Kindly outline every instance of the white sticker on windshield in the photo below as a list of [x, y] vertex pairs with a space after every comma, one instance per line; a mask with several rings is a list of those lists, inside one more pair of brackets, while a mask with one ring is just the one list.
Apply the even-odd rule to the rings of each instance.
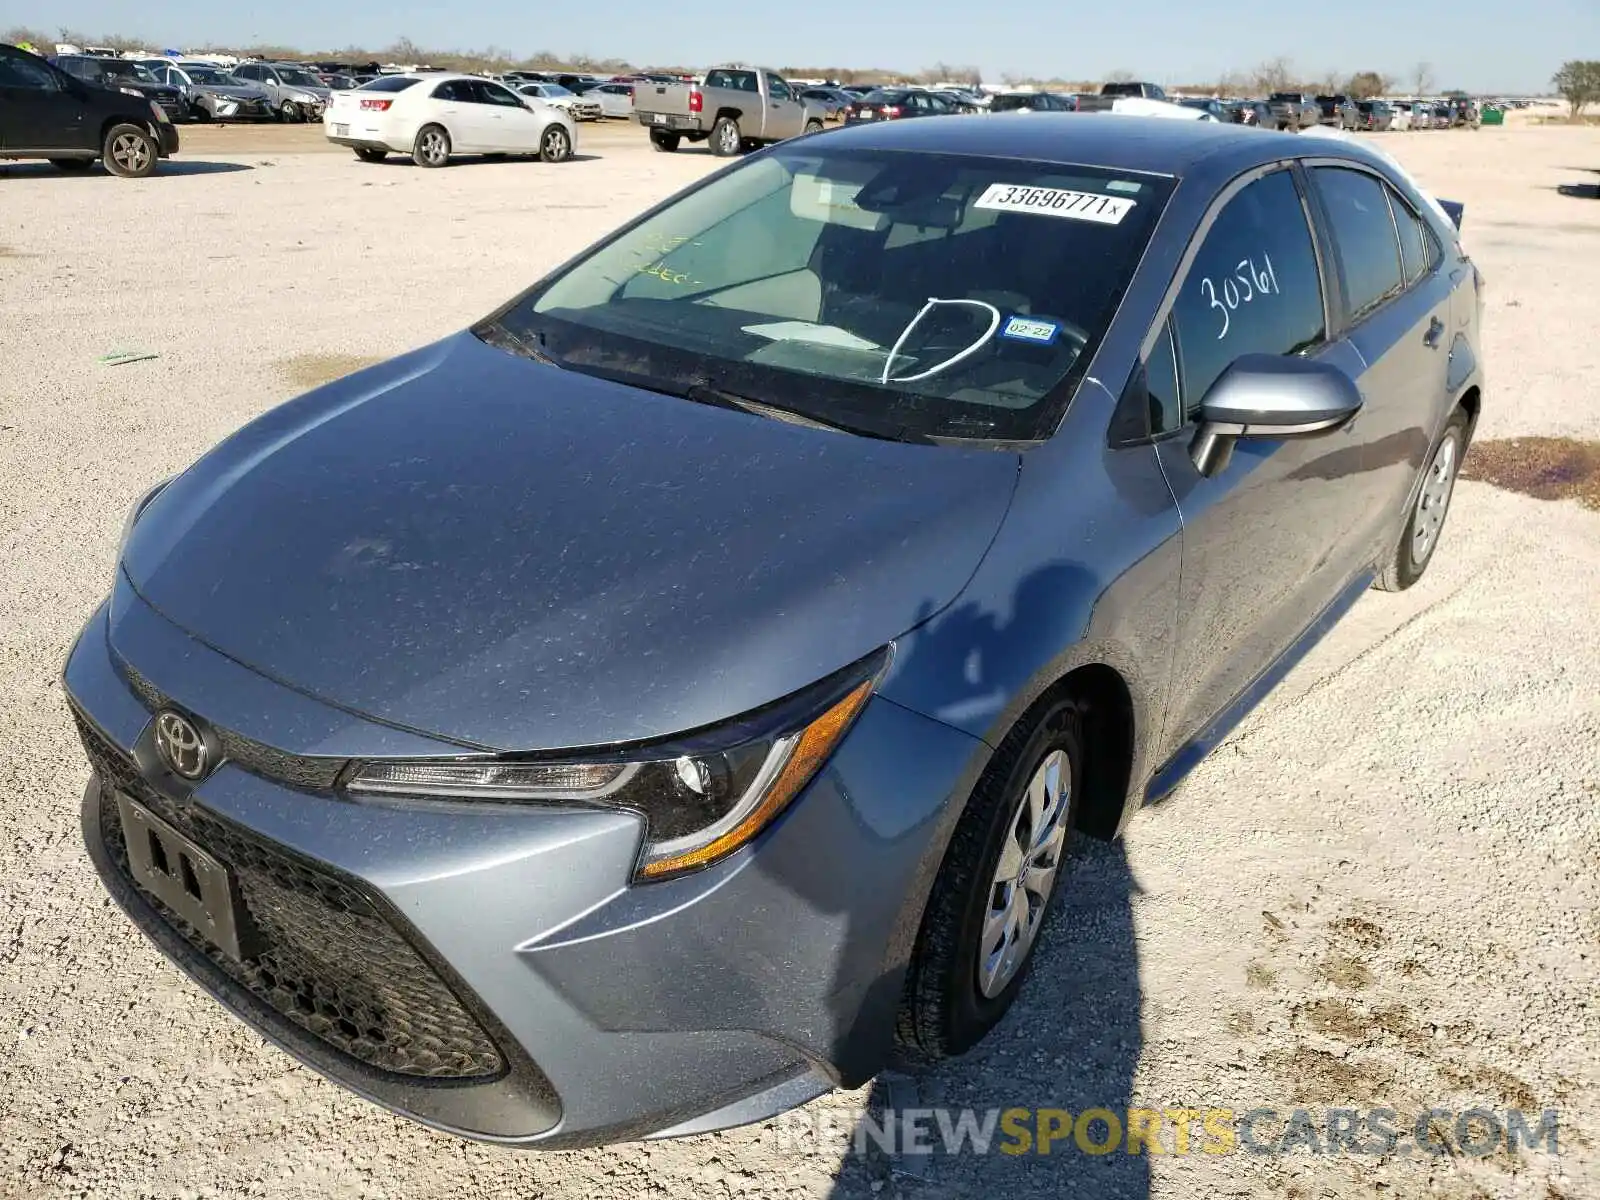
[[1137, 201], [1129, 198], [1063, 189], [997, 183], [990, 185], [974, 204], [974, 208], [1023, 212], [1115, 225], [1137, 206]]

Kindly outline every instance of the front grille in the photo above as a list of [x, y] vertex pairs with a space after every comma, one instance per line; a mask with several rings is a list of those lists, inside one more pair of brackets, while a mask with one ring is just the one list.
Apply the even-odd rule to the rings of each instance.
[[[284, 1018], [365, 1065], [401, 1075], [434, 1079], [481, 1080], [502, 1075], [508, 1067], [500, 1051], [442, 978], [393, 927], [370, 899], [348, 882], [194, 805], [172, 805], [140, 776], [134, 763], [74, 711], [85, 749], [103, 788], [122, 790], [228, 865], [234, 878], [243, 961], [236, 961], [209, 944], [194, 928], [146, 892], [139, 892], [179, 934], [228, 976]], [[132, 882], [117, 805], [102, 795], [99, 833], [120, 874]]]

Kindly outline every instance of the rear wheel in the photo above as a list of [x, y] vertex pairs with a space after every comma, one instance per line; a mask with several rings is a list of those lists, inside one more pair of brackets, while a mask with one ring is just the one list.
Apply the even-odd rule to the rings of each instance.
[[677, 151], [681, 140], [678, 134], [666, 131], [656, 130], [650, 130], [649, 135], [652, 146], [656, 151], [669, 153]]
[[147, 129], [130, 123], [115, 125], [107, 132], [103, 146], [102, 159], [108, 171], [121, 177], [138, 178], [147, 176], [154, 171], [159, 155], [157, 144]]
[[420, 129], [415, 139], [412, 158], [419, 167], [436, 168], [445, 166], [449, 160], [451, 145], [448, 134], [442, 126], [431, 124]]
[[364, 147], [356, 147], [353, 152], [362, 162], [375, 163], [383, 162], [387, 157], [388, 151], [384, 149]]
[[731, 118], [723, 117], [716, 121], [711, 132], [710, 141], [713, 154], [719, 157], [732, 157], [738, 155], [744, 146], [737, 122]]
[[1049, 911], [1070, 840], [1083, 766], [1080, 711], [1073, 699], [1063, 697], [1028, 725], [1020, 725], [1004, 740], [962, 814], [934, 884], [909, 967], [896, 1030], [899, 1056], [910, 1065], [926, 1065], [969, 1050], [1005, 1015], [1018, 994]]
[[71, 173], [86, 171], [92, 166], [93, 160], [84, 158], [54, 158], [49, 160], [52, 165], [61, 171]]
[[1457, 407], [1434, 449], [1399, 543], [1375, 584], [1382, 591], [1400, 591], [1410, 587], [1423, 575], [1437, 547], [1448, 512], [1455, 482], [1466, 447], [1468, 417], [1464, 410]]
[[559, 163], [571, 158], [573, 146], [571, 136], [563, 125], [553, 124], [546, 128], [541, 136], [539, 154], [541, 160], [548, 163]]

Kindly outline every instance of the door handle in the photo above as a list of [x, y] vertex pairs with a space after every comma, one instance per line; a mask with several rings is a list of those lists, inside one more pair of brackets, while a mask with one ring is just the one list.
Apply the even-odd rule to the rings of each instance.
[[1431, 319], [1428, 330], [1424, 337], [1424, 344], [1430, 348], [1438, 349], [1445, 327], [1444, 323], [1436, 316]]

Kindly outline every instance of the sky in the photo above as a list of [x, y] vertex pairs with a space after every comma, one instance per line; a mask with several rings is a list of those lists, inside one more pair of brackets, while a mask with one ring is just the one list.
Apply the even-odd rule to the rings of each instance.
[[[445, 5], [432, 0], [389, 0], [381, 4], [328, 4], [323, 0], [283, 0], [257, 5], [198, 0], [0, 0], [0, 31], [13, 25], [148, 37], [153, 46], [284, 44], [314, 49], [354, 45], [384, 47], [402, 36], [431, 49], [471, 49], [495, 45], [523, 55], [545, 50], [649, 63], [701, 66], [736, 60], [770, 65], [871, 66], [916, 71], [940, 62], [978, 65], [986, 81], [999, 82], [1002, 72], [1037, 78], [1100, 79], [1118, 70], [1163, 84], [1210, 81], [1282, 55], [1307, 79], [1371, 69], [1408, 81], [1421, 61], [1431, 62], [1435, 88], [1490, 92], [1544, 92], [1560, 62], [1572, 57], [1600, 59], [1600, 3], [1595, 0], [1446, 0], [1339, 0], [1320, 6], [1208, 0], [1142, 0], [1138, 3], [1015, 4], [1004, 9], [963, 0], [802, 5], [761, 0], [728, 8], [647, 0], [557, 5], [501, 0]], [[685, 20], [692, 13], [719, 19]]]

